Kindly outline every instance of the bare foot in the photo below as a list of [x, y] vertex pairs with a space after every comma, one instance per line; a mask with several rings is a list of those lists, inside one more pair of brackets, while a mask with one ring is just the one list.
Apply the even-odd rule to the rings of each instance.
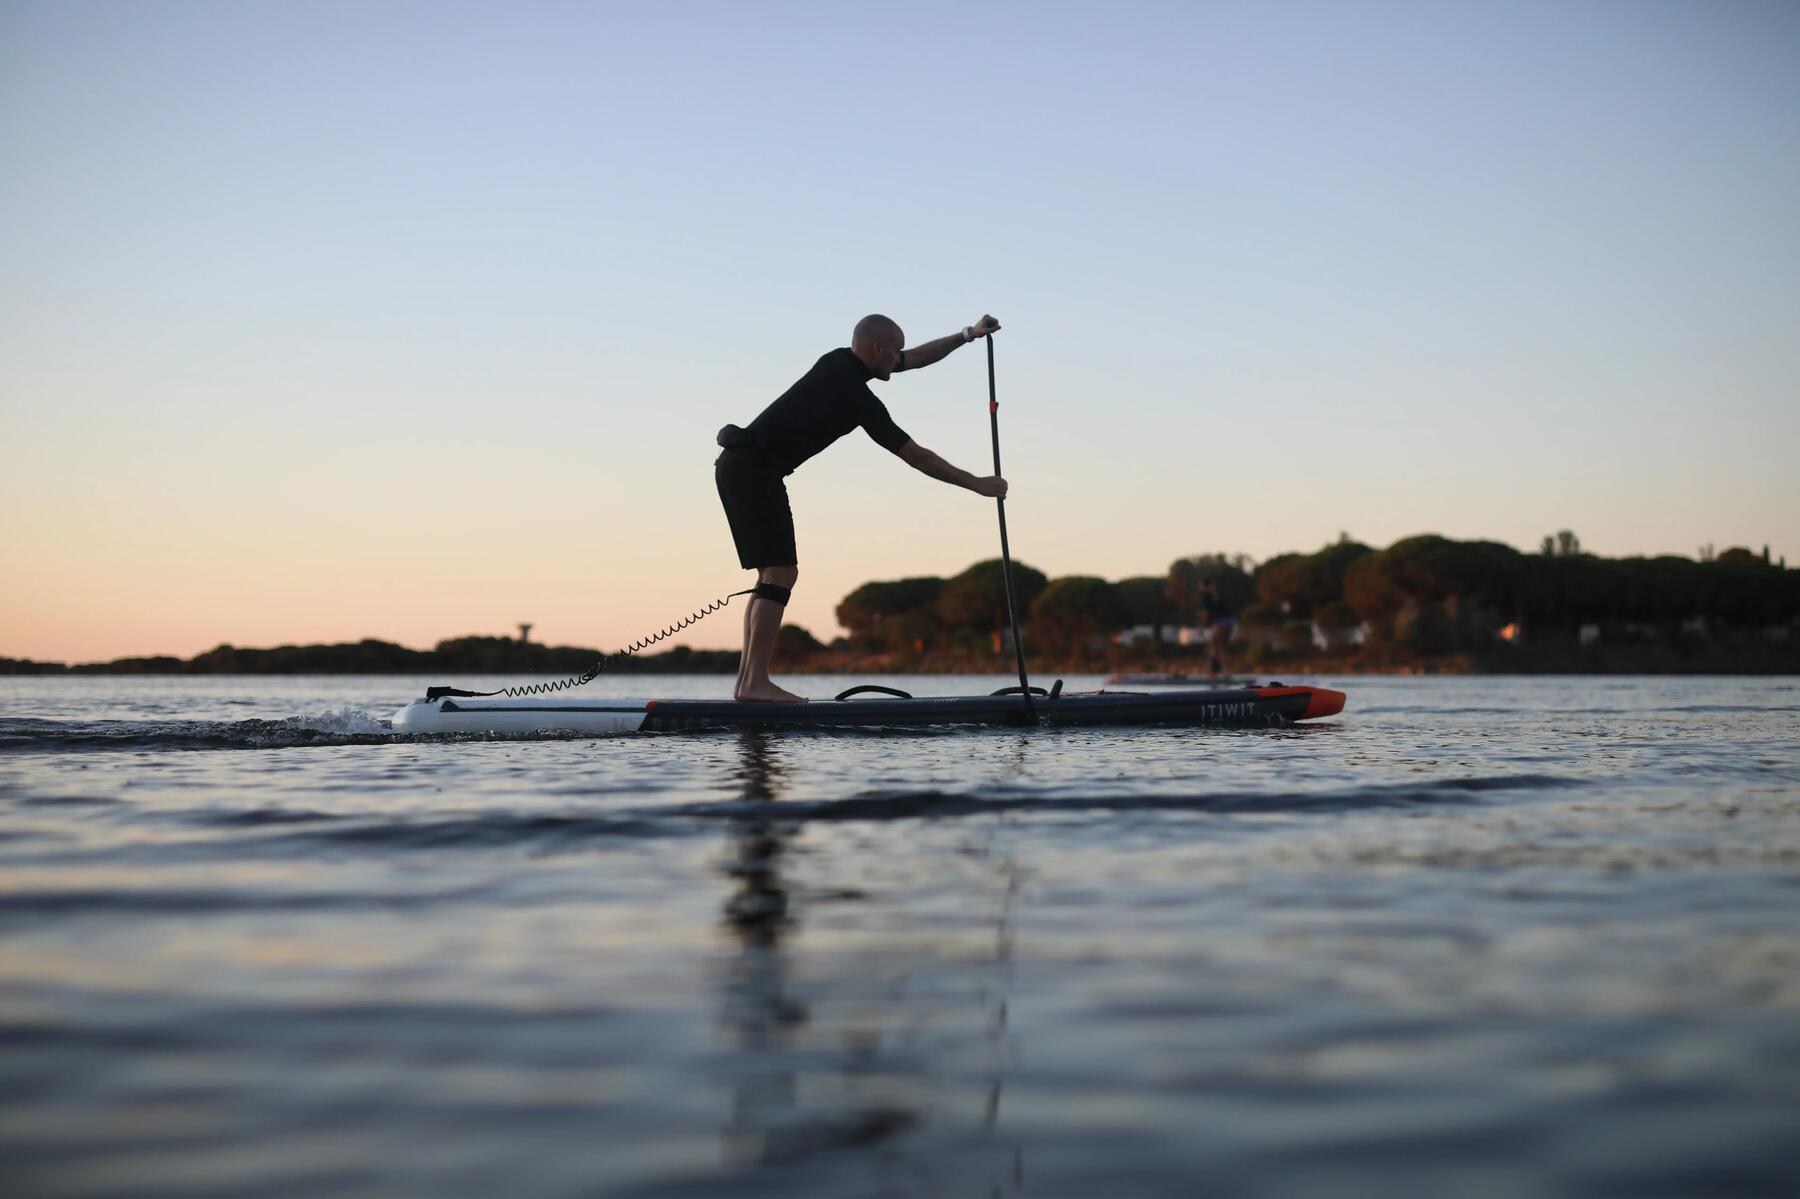
[[734, 695], [734, 699], [740, 702], [807, 703], [808, 699], [790, 692], [772, 683], [738, 689]]

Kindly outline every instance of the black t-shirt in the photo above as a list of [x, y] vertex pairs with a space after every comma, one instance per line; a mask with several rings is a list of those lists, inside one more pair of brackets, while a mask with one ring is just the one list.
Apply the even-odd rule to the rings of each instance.
[[866, 386], [874, 374], [846, 347], [825, 353], [806, 374], [766, 408], [746, 430], [754, 446], [786, 475], [859, 425], [879, 445], [895, 454], [911, 439], [894, 422], [884, 404]]

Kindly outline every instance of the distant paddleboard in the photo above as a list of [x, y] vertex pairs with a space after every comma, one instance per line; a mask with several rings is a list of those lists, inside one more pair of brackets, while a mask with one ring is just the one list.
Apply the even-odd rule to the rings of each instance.
[[1120, 673], [1106, 679], [1105, 686], [1178, 686], [1215, 688], [1252, 686], [1252, 679], [1245, 677], [1221, 676], [1217, 678], [1198, 673]]

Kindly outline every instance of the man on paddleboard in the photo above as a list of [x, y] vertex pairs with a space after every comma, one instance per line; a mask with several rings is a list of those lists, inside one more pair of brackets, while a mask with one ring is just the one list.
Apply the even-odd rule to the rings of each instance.
[[887, 409], [866, 385], [872, 379], [888, 380], [893, 373], [930, 366], [961, 345], [999, 330], [999, 323], [989, 315], [959, 332], [909, 348], [899, 325], [884, 315], [869, 315], [856, 324], [850, 346], [829, 351], [746, 428], [727, 424], [717, 436], [722, 452], [715, 462], [715, 478], [742, 567], [759, 572], [745, 616], [744, 645], [733, 696], [738, 700], [806, 702], [770, 681], [768, 670], [775, 637], [798, 574], [794, 524], [783, 477], [859, 425], [878, 444], [926, 475], [989, 497], [1004, 498], [1008, 487], [1003, 477], [972, 475], [917, 444], [894, 423]]

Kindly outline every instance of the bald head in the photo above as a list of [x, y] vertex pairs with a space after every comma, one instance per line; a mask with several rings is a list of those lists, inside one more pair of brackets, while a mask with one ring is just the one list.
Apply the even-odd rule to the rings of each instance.
[[897, 350], [903, 347], [903, 333], [899, 325], [889, 317], [878, 314], [871, 314], [861, 319], [854, 328], [852, 339], [852, 348], [869, 347], [878, 344], [887, 345]]
[[878, 378], [887, 379], [898, 362], [900, 352], [904, 346], [904, 334], [899, 325], [890, 318], [879, 314], [872, 314], [860, 319], [853, 331], [851, 349], [870, 369]]

